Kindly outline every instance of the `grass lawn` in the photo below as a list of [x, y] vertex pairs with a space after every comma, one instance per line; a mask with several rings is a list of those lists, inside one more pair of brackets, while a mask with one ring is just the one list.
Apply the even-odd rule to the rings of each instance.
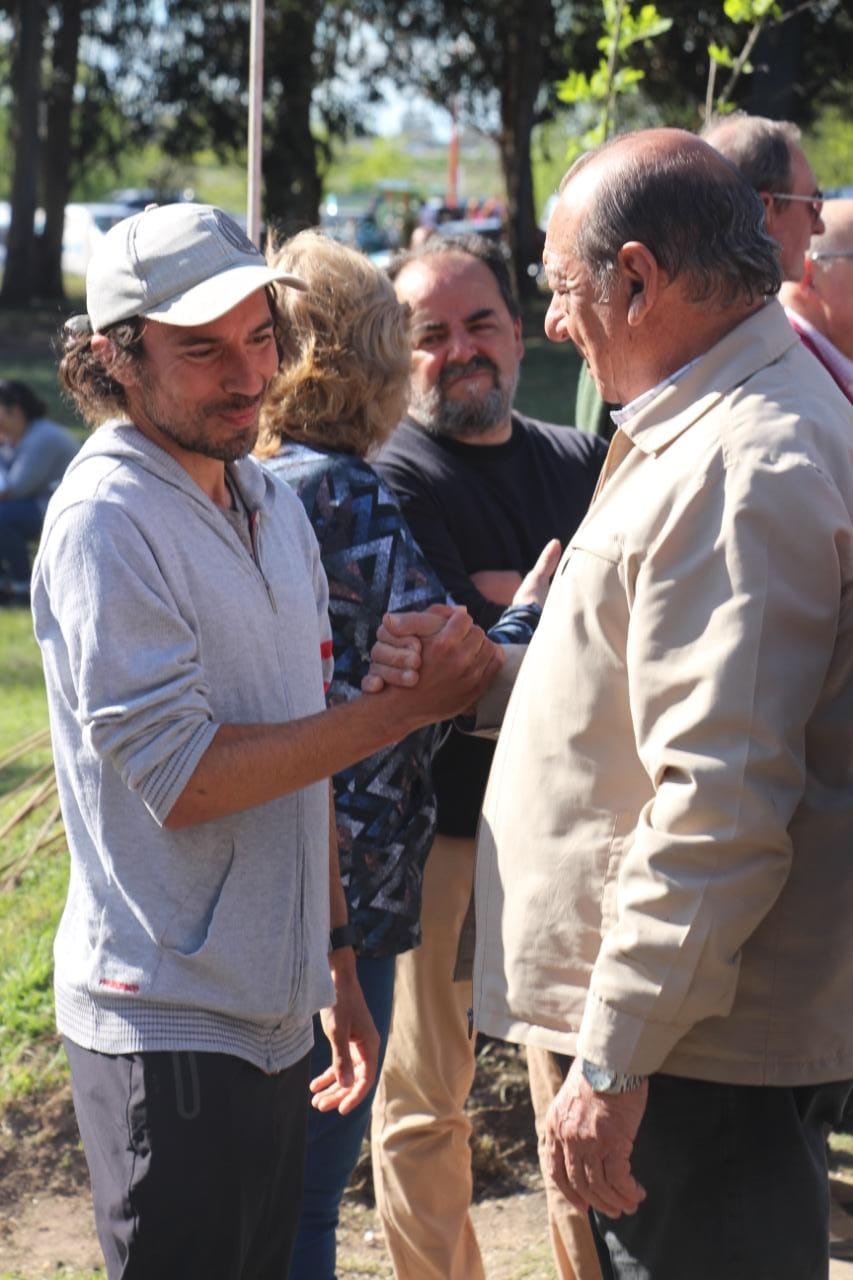
[[[0, 838], [0, 1105], [63, 1078], [65, 1070], [54, 1032], [51, 984], [52, 940], [65, 892], [68, 868], [62, 841], [52, 843], [47, 850], [28, 856], [38, 838], [59, 833], [58, 824], [50, 822], [56, 801], [52, 794]], [[50, 745], [45, 741], [37, 743], [15, 760], [3, 763], [15, 746], [47, 726], [47, 709], [38, 650], [28, 610], [4, 609], [0, 611], [0, 829], [4, 829], [42, 785], [45, 772], [50, 776]], [[20, 877], [10, 879], [17, 868]]]

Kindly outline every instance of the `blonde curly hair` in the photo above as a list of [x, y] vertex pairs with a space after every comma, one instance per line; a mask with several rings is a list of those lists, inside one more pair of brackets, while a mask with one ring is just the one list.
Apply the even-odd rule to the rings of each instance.
[[316, 230], [305, 230], [278, 246], [267, 245], [267, 263], [294, 272], [309, 286], [306, 292], [277, 287], [277, 313], [285, 358], [269, 389], [261, 415], [257, 454], [267, 458], [277, 453], [285, 439], [365, 457], [385, 441], [397, 424], [405, 407], [411, 356], [408, 307], [397, 300], [391, 280], [361, 253], [343, 245]]

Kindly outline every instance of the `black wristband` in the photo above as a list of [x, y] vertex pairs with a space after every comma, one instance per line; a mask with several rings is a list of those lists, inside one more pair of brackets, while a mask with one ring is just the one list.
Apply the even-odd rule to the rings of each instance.
[[359, 928], [353, 922], [331, 928], [329, 939], [329, 950], [332, 951], [349, 946], [356, 947], [361, 940]]

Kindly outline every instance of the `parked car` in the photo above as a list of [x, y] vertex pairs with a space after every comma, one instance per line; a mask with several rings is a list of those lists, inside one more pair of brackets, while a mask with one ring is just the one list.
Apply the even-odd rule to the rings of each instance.
[[440, 235], [453, 236], [476, 234], [490, 240], [502, 240], [504, 236], [504, 226], [501, 217], [485, 217], [476, 219], [462, 218], [449, 218], [438, 221], [435, 228]]
[[195, 201], [197, 197], [193, 189], [187, 187], [182, 189], [128, 188], [115, 190], [108, 194], [107, 200], [127, 206], [134, 212], [142, 211], [150, 204], [166, 204]]
[[362, 205], [340, 205], [335, 201], [329, 200], [320, 210], [320, 227], [332, 238], [352, 247], [358, 248], [368, 255], [387, 250], [391, 247], [386, 233], [379, 225], [373, 213]]
[[92, 254], [103, 235], [115, 225], [136, 211], [123, 203], [99, 202], [95, 203], [71, 203], [66, 206], [63, 235], [62, 260], [62, 269], [65, 274], [81, 276], [85, 274]]

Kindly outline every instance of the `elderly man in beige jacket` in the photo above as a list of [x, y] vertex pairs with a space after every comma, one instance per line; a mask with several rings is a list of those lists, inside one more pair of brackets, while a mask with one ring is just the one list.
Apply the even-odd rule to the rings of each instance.
[[[572, 1064], [547, 1120], [553, 1174], [572, 1203], [592, 1209], [604, 1276], [621, 1280], [818, 1280], [827, 1274], [828, 1243], [824, 1124], [840, 1112], [853, 1071], [853, 416], [837, 386], [801, 346], [776, 299], [780, 271], [755, 191], [706, 143], [677, 130], [657, 130], [619, 138], [580, 160], [567, 176], [548, 231], [544, 261], [553, 296], [546, 323], [548, 337], [577, 345], [605, 399], [624, 404], [596, 497], [560, 563], [538, 630], [512, 688], [484, 805], [478, 848], [475, 1019], [482, 1031], [560, 1052]], [[380, 675], [415, 651], [378, 649]], [[430, 624], [390, 620], [383, 639]]]

